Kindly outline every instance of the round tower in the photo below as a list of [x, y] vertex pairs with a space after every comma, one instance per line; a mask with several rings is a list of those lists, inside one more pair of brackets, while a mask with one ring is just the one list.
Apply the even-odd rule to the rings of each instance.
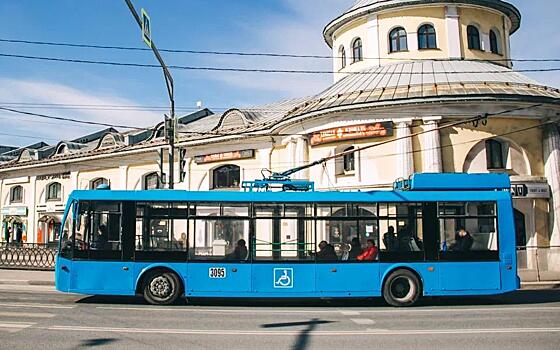
[[511, 68], [510, 53], [510, 35], [520, 28], [521, 15], [517, 8], [507, 2], [496, 0], [358, 0], [356, 4], [326, 26], [323, 33], [326, 42], [333, 49], [333, 65], [336, 81], [345, 76], [343, 73], [360, 71], [366, 69], [403, 61], [429, 59], [440, 60], [487, 60]]

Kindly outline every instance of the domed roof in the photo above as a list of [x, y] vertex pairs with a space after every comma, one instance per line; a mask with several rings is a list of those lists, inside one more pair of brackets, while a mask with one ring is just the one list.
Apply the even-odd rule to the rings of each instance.
[[336, 30], [355, 19], [366, 15], [376, 13], [385, 10], [407, 6], [441, 4], [461, 4], [483, 6], [497, 10], [509, 17], [512, 23], [511, 34], [519, 29], [521, 21], [521, 14], [517, 8], [509, 3], [501, 0], [357, 0], [357, 2], [340, 16], [328, 24], [324, 30], [324, 37], [327, 43], [332, 47], [332, 36]]
[[293, 110], [289, 115], [296, 116], [316, 112], [327, 112], [332, 110], [358, 108], [388, 105], [397, 103], [402, 104], [444, 101], [462, 101], [470, 99], [489, 100], [505, 99], [510, 100], [560, 104], [560, 90], [544, 86], [519, 73], [502, 66], [482, 61], [435, 60], [433, 61], [417, 61], [387, 65], [349, 74], [326, 90]]

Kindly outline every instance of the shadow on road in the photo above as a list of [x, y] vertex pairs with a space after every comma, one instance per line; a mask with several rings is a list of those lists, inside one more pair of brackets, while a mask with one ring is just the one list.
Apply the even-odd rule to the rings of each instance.
[[[189, 298], [188, 301], [182, 298], [176, 305], [206, 306], [259, 307], [276, 307], [280, 309], [287, 307], [378, 307], [387, 306], [382, 298], [360, 299], [253, 299], [228, 298]], [[422, 299], [417, 306], [451, 306], [455, 305], [464, 306], [489, 305], [516, 305], [539, 304], [556, 302], [560, 302], [560, 290], [522, 290], [499, 296], [470, 297], [466, 296], [460, 297], [430, 297]], [[140, 297], [120, 297], [98, 296], [89, 296], [76, 301], [77, 303], [88, 304], [109, 304], [144, 305], [147, 303]]]
[[318, 325], [332, 323], [335, 321], [330, 321], [315, 319], [313, 319], [309, 321], [297, 322], [281, 323], [267, 324], [261, 325], [261, 328], [281, 328], [303, 326], [307, 326], [306, 328], [300, 331], [297, 338], [295, 343], [292, 347], [293, 350], [302, 350], [306, 349], [308, 344], [309, 336], [315, 329]]
[[81, 342], [80, 347], [85, 347], [87, 348], [107, 345], [112, 343], [118, 341], [118, 339], [112, 338], [95, 338], [93, 339], [86, 339]]

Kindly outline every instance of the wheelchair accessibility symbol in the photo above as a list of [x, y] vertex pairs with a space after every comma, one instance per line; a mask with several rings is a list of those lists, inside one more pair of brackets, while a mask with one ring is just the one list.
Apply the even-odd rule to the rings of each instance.
[[293, 288], [293, 269], [291, 268], [275, 268], [274, 271], [274, 288]]

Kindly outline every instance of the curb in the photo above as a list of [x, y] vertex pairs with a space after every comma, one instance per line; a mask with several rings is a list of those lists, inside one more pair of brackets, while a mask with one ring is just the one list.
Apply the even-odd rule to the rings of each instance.
[[41, 281], [21, 280], [0, 280], [0, 285], [21, 285], [26, 286], [24, 285], [41, 286], [55, 286], [55, 283], [52, 281]]
[[549, 282], [522, 282], [521, 285], [521, 290], [540, 290], [544, 289], [555, 290], [560, 290], [560, 281], [551, 281]]

